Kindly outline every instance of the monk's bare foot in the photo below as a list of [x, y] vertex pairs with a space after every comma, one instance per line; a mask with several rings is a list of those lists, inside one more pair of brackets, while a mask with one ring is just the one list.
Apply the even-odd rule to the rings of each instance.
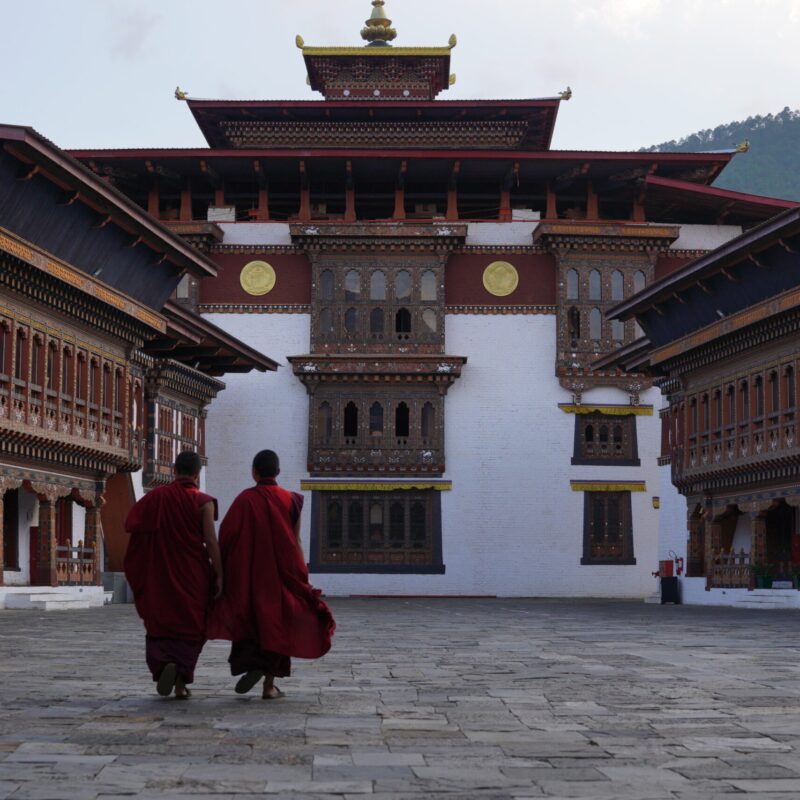
[[178, 677], [175, 683], [175, 695], [176, 699], [184, 700], [188, 699], [191, 695], [191, 691], [187, 688], [182, 678]]
[[274, 676], [266, 676], [264, 682], [262, 695], [262, 699], [269, 700], [279, 699], [285, 695], [281, 690], [274, 686]]
[[177, 679], [177, 666], [173, 663], [169, 663], [164, 666], [158, 679], [156, 687], [159, 695], [166, 697], [170, 695], [176, 685]]

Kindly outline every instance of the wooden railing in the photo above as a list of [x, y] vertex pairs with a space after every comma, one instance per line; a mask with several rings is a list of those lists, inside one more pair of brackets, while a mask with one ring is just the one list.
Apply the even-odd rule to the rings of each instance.
[[709, 573], [707, 577], [707, 588], [751, 588], [752, 571], [750, 561], [750, 555], [742, 548], [738, 552], [733, 549], [729, 551], [720, 550], [712, 553]]
[[94, 549], [85, 547], [80, 540], [76, 546], [60, 545], [56, 547], [56, 572], [59, 585], [93, 585], [95, 581], [95, 572]]

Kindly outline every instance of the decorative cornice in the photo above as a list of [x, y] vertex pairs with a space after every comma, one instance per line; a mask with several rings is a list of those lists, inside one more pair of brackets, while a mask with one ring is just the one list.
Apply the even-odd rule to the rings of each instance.
[[557, 307], [553, 305], [449, 305], [445, 307], [445, 314], [451, 315], [556, 315]]
[[306, 249], [329, 252], [339, 250], [351, 253], [357, 250], [372, 252], [385, 250], [434, 251], [451, 251], [456, 247], [464, 245], [468, 228], [467, 223], [388, 223], [312, 223], [290, 223], [290, 232], [293, 241]]
[[163, 333], [166, 329], [166, 321], [163, 317], [114, 289], [99, 281], [95, 280], [77, 268], [41, 249], [4, 228], [0, 227], [0, 249], [19, 259], [39, 271], [77, 290], [106, 305], [113, 307], [116, 313], [122, 313], [134, 318], [139, 323]]
[[647, 405], [603, 405], [587, 403], [585, 404], [567, 404], [563, 403], [558, 406], [564, 413], [583, 415], [594, 413], [600, 413], [609, 416], [627, 416], [631, 415], [642, 416], [653, 416], [654, 411], [653, 406]]
[[646, 492], [646, 485], [645, 481], [593, 481], [573, 480], [569, 482], [573, 492], [619, 492], [623, 491], [634, 492]]
[[204, 404], [208, 403], [221, 391], [225, 389], [225, 383], [179, 362], [169, 359], [155, 359], [153, 366], [148, 370], [145, 376], [145, 381], [148, 397], [157, 396], [162, 389], [167, 389]]
[[300, 247], [292, 245], [280, 245], [258, 244], [253, 245], [233, 244], [217, 244], [209, 247], [208, 254], [215, 254], [268, 255], [294, 255], [301, 256], [305, 255], [304, 249]]
[[542, 221], [533, 233], [534, 242], [543, 241], [554, 250], [592, 250], [660, 253], [678, 238], [680, 226], [628, 223], [578, 222]]
[[375, 491], [424, 490], [447, 491], [452, 490], [452, 481], [443, 480], [410, 481], [405, 479], [391, 480], [370, 480], [348, 481], [321, 479], [310, 479], [301, 481], [301, 491], [327, 491], [331, 492], [352, 491]]
[[311, 306], [304, 304], [285, 304], [277, 305], [257, 304], [206, 303], [198, 305], [198, 312], [204, 313], [247, 314], [311, 314]]

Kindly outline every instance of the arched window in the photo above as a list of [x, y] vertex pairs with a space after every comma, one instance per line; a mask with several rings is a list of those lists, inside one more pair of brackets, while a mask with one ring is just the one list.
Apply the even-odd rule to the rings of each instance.
[[350, 500], [348, 507], [348, 547], [355, 549], [362, 549], [364, 545], [364, 522], [363, 505], [361, 501], [357, 500]]
[[602, 446], [607, 445], [609, 441], [609, 430], [607, 425], [601, 425], [599, 429], [599, 444]]
[[398, 438], [407, 438], [409, 435], [409, 407], [405, 402], [401, 402], [396, 408], [395, 417], [395, 436]]
[[437, 333], [437, 316], [435, 311], [429, 308], [422, 311], [422, 320], [427, 333]]
[[369, 521], [369, 547], [375, 549], [382, 549], [384, 546], [384, 513], [383, 504], [379, 502], [373, 502], [370, 504]]
[[435, 425], [435, 409], [432, 403], [427, 402], [422, 406], [421, 417], [421, 435], [423, 440], [430, 440], [434, 437]]
[[390, 504], [389, 523], [389, 546], [393, 549], [402, 549], [405, 545], [405, 511], [404, 504], [400, 502], [394, 502]]
[[786, 409], [793, 409], [795, 406], [795, 379], [793, 367], [791, 365], [786, 367], [784, 374], [785, 382], [785, 387]]
[[743, 380], [740, 385], [741, 405], [741, 421], [744, 422], [749, 420], [750, 416], [750, 410], [749, 387], [747, 380]]
[[769, 376], [771, 400], [770, 413], [777, 413], [780, 408], [780, 385], [777, 371], [772, 371]]
[[736, 420], [736, 404], [735, 389], [733, 385], [729, 385], [727, 391], [727, 412], [728, 416], [727, 423], [732, 426]]
[[384, 330], [384, 312], [382, 308], [375, 308], [370, 313], [370, 333], [375, 336], [383, 334]]
[[597, 301], [601, 299], [601, 276], [599, 270], [591, 270], [589, 277], [589, 299]]
[[692, 398], [690, 404], [691, 420], [691, 428], [690, 432], [692, 435], [697, 434], [698, 430], [698, 421], [697, 402], [697, 398]]
[[340, 549], [343, 543], [342, 540], [343, 524], [341, 503], [337, 500], [329, 500], [327, 504], [327, 542], [326, 542], [328, 549]]
[[709, 398], [707, 394], [704, 394], [701, 399], [702, 411], [702, 416], [703, 432], [707, 432], [710, 426], [709, 423]]
[[371, 272], [370, 283], [370, 299], [374, 301], [380, 300], [381, 301], [386, 299], [386, 281], [385, 272], [378, 270]]
[[345, 312], [344, 319], [345, 329], [347, 333], [352, 335], [358, 332], [358, 311], [354, 308], [350, 308]]
[[345, 301], [354, 301], [360, 299], [361, 289], [361, 282], [359, 272], [355, 270], [351, 270], [346, 273], [345, 280]]
[[383, 406], [376, 401], [370, 406], [369, 423], [370, 436], [377, 439], [383, 435], [384, 421], [384, 413]]
[[110, 409], [112, 404], [112, 398], [111, 369], [109, 364], [105, 363], [103, 366], [101, 393], [101, 405], [103, 408]]
[[57, 346], [55, 342], [50, 342], [47, 348], [46, 375], [46, 385], [48, 390], [55, 391], [57, 387], [56, 381], [57, 377], [56, 371], [57, 367]]
[[71, 372], [70, 367], [72, 363], [70, 350], [66, 347], [62, 349], [61, 368], [61, 393], [65, 395], [71, 395]]
[[577, 300], [579, 297], [579, 275], [578, 271], [574, 269], [570, 269], [567, 273], [567, 299], [572, 300]]
[[411, 502], [410, 512], [409, 529], [410, 546], [414, 549], [423, 549], [427, 547], [427, 517], [424, 504], [418, 501]]
[[613, 441], [614, 449], [616, 454], [621, 454], [623, 445], [623, 430], [621, 425], [615, 425], [613, 429]]
[[421, 282], [421, 300], [424, 302], [435, 302], [437, 299], [437, 278], [435, 272], [431, 271], [426, 271], [422, 273]]
[[597, 308], [592, 308], [590, 312], [590, 340], [599, 341], [602, 337], [602, 318], [600, 310]]
[[21, 330], [17, 330], [16, 337], [15, 369], [14, 376], [17, 380], [25, 380], [24, 370], [25, 360], [25, 354], [26, 338], [24, 332]]
[[581, 324], [580, 311], [575, 306], [571, 306], [567, 314], [568, 324], [568, 337], [573, 348], [576, 348], [581, 337]]
[[124, 402], [123, 381], [123, 374], [122, 370], [118, 368], [115, 372], [114, 404], [114, 410], [120, 413], [123, 409]]
[[318, 427], [318, 433], [320, 440], [323, 444], [330, 444], [332, 437], [332, 406], [326, 401], [319, 406]]
[[411, 276], [409, 272], [405, 270], [400, 270], [395, 277], [395, 297], [400, 300], [411, 298]]
[[98, 404], [98, 389], [99, 391], [98, 380], [99, 366], [96, 359], [92, 358], [89, 363], [88, 402], [92, 404]]
[[344, 411], [344, 435], [346, 439], [355, 439], [358, 435], [358, 409], [355, 403], [351, 401], [346, 404]]
[[594, 426], [590, 424], [585, 427], [585, 431], [584, 436], [587, 443], [594, 443]]
[[411, 314], [409, 310], [404, 308], [400, 308], [395, 315], [395, 331], [398, 335], [398, 339], [408, 339], [411, 331]]
[[618, 344], [624, 342], [625, 330], [624, 322], [618, 319], [614, 319], [611, 323], [612, 339], [613, 337], [614, 342]]
[[334, 319], [332, 310], [328, 308], [325, 308], [321, 310], [319, 318], [320, 334], [323, 335], [330, 335], [334, 333]]
[[758, 418], [764, 415], [764, 393], [763, 380], [761, 376], [755, 378], [755, 390], [756, 394], [755, 397], [756, 409], [755, 413]]
[[719, 389], [714, 392], [714, 427], [718, 428], [722, 426], [722, 394]]
[[646, 283], [646, 277], [644, 271], [637, 271], [634, 275], [634, 292], [639, 292], [645, 289]]
[[612, 301], [619, 301], [623, 299], [624, 295], [624, 285], [622, 272], [616, 270], [612, 272], [611, 289], [612, 287]]
[[75, 385], [75, 394], [76, 398], [85, 401], [87, 400], [86, 395], [86, 358], [84, 353], [80, 353], [77, 358], [76, 364]]
[[41, 365], [41, 360], [42, 350], [40, 335], [34, 334], [32, 341], [31, 354], [31, 383], [35, 385], [39, 385], [41, 381], [42, 370]]
[[320, 276], [320, 296], [323, 301], [332, 301], [334, 298], [334, 273], [330, 270], [323, 270]]

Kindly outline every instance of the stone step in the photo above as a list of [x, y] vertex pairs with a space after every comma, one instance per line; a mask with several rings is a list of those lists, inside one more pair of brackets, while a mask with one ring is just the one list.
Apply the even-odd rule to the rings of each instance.
[[80, 588], [76, 587], [32, 587], [24, 591], [16, 590], [5, 594], [2, 606], [7, 609], [32, 609], [48, 611], [53, 610], [66, 610], [85, 609], [102, 606], [105, 599], [103, 591], [93, 587]]

